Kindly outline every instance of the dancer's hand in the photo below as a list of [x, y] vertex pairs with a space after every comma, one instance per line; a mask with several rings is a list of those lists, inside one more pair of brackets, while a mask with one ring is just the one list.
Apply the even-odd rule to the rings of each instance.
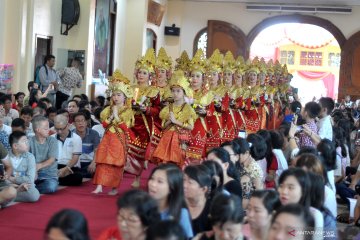
[[175, 124], [177, 121], [173, 112], [170, 112], [169, 118], [172, 123]]

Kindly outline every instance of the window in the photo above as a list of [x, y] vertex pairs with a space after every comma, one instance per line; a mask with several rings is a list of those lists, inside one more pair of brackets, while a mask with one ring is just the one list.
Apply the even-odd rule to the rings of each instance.
[[280, 62], [281, 64], [294, 65], [294, 63], [295, 51], [280, 51]]
[[331, 67], [340, 67], [340, 63], [341, 59], [340, 53], [329, 53], [328, 60], [328, 66]]
[[202, 28], [197, 34], [194, 39], [193, 51], [194, 55], [198, 49], [202, 49], [205, 54], [206, 54], [207, 46], [207, 28]]
[[308, 51], [310, 52], [305, 51], [301, 51], [300, 60], [300, 65], [313, 66], [322, 66], [322, 52], [318, 52]]

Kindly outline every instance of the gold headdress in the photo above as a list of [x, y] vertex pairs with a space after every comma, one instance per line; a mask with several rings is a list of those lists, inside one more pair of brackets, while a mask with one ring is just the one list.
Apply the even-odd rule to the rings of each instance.
[[279, 74], [279, 76], [282, 72], [282, 67], [279, 61], [277, 59], [273, 68], [274, 70], [275, 75], [276, 74]]
[[110, 95], [116, 92], [123, 92], [124, 94], [127, 98], [131, 98], [133, 95], [133, 93], [131, 89], [129, 84], [130, 82], [130, 80], [123, 75], [120, 71], [121, 70], [116, 69], [113, 74], [112, 77], [109, 78], [108, 85], [107, 94]]
[[170, 70], [172, 66], [172, 60], [167, 54], [164, 48], [162, 47], [161, 47], [158, 53], [158, 55], [156, 61], [155, 66], [157, 69], [161, 68], [166, 70]]
[[253, 61], [251, 63], [251, 61], [249, 58], [246, 63], [247, 67], [247, 71], [246, 71], [247, 73], [254, 72], [257, 74], [259, 74], [260, 70], [259, 72], [258, 61], [259, 63], [258, 57], [255, 57]]
[[156, 59], [155, 56], [155, 52], [153, 48], [149, 48], [144, 56], [137, 60], [136, 63], [136, 68], [137, 70], [141, 69], [145, 69], [146, 70], [150, 73], [154, 73], [154, 67]]
[[239, 55], [236, 60], [235, 65], [235, 72], [242, 74], [244, 74], [244, 73], [246, 69], [245, 61], [242, 55]]
[[223, 56], [217, 48], [213, 53], [212, 56], [208, 59], [207, 64], [207, 71], [212, 72], [221, 72], [221, 68], [223, 61]]
[[172, 76], [169, 83], [170, 88], [175, 87], [180, 87], [184, 90], [187, 97], [192, 98], [193, 94], [193, 92], [191, 88], [190, 89], [190, 84], [188, 80], [185, 76], [183, 71], [181, 70], [176, 70], [172, 75]]
[[267, 72], [273, 74], [274, 72], [274, 64], [272, 59], [270, 59], [267, 64]]
[[224, 58], [223, 65], [223, 72], [230, 71], [232, 73], [234, 73], [235, 69], [235, 60], [233, 55], [231, 51], [227, 51]]
[[192, 59], [190, 63], [190, 71], [199, 71], [203, 73], [205, 73], [205, 65], [206, 65], [203, 52], [201, 49], [198, 49], [195, 55]]
[[289, 73], [288, 72], [287, 66], [285, 63], [282, 68], [282, 73], [284, 77], [287, 77]]
[[259, 62], [259, 68], [260, 72], [265, 73], [267, 73], [267, 66], [264, 58], [261, 58]]
[[176, 59], [175, 71], [176, 70], [180, 70], [185, 71], [183, 72], [189, 71], [190, 64], [190, 60], [188, 55], [186, 51], [184, 50], [179, 58]]

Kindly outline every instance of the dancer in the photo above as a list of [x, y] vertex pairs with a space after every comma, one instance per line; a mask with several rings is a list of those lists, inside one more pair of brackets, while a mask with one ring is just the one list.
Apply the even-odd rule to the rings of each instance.
[[130, 86], [128, 85], [129, 80], [120, 73], [117, 69], [109, 81], [109, 86], [108, 93], [112, 95], [110, 106], [106, 107], [101, 113], [101, 117], [102, 123], [105, 128], [105, 134], [96, 151], [96, 169], [93, 181], [97, 186], [95, 190], [91, 193], [99, 193], [103, 191], [102, 186], [112, 187], [112, 190], [107, 194], [111, 195], [115, 195], [118, 193], [117, 189], [121, 182], [127, 155], [127, 142], [129, 138], [129, 127], [133, 126], [134, 122], [134, 117], [132, 109], [126, 104], [126, 99], [132, 97], [132, 92]]
[[156, 80], [155, 84], [159, 90], [162, 103], [165, 104], [170, 101], [171, 101], [172, 94], [169, 86], [168, 85], [168, 81], [171, 77], [172, 72], [171, 71], [172, 64], [172, 60], [167, 54], [164, 48], [162, 47], [161, 47], [158, 53], [158, 54], [155, 65]]
[[189, 87], [189, 82], [185, 77], [183, 71], [179, 70], [174, 73], [169, 84], [172, 93], [172, 97], [174, 102], [163, 108], [160, 114], [160, 118], [162, 119], [163, 135], [157, 147], [154, 152], [153, 156], [154, 162], [161, 163], [171, 162], [177, 164], [181, 169], [184, 165], [185, 159], [185, 151], [187, 150], [189, 141], [189, 135], [194, 126], [194, 122], [196, 118], [196, 114], [190, 105], [185, 102], [185, 96], [192, 97], [192, 91]]
[[144, 57], [143, 57], [136, 62], [136, 76], [137, 84], [133, 86], [134, 96], [132, 104], [134, 112], [135, 121], [134, 125], [131, 129], [134, 133], [136, 137], [134, 140], [130, 140], [129, 145], [129, 156], [127, 166], [125, 170], [130, 173], [135, 175], [135, 179], [131, 186], [137, 188], [140, 184], [140, 177], [143, 169], [144, 169], [146, 161], [150, 160], [161, 136], [161, 120], [159, 119], [160, 105], [160, 94], [158, 89], [154, 86], [150, 86], [150, 83], [154, 74], [155, 54], [154, 49], [148, 49]]

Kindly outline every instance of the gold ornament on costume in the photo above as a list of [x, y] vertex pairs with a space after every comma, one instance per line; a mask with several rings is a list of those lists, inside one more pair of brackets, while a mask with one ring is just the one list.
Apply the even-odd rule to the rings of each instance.
[[162, 47], [161, 47], [158, 53], [158, 55], [156, 59], [155, 67], [158, 69], [164, 69], [168, 71], [169, 70], [172, 68], [172, 61], [171, 57], [168, 56], [164, 48]]
[[108, 85], [108, 88], [106, 92], [109, 95], [111, 95], [116, 92], [122, 92], [127, 98], [131, 98], [133, 95], [133, 93], [129, 85], [130, 81], [130, 80], [123, 75], [120, 71], [121, 70], [116, 69], [113, 74], [112, 77], [110, 77]]
[[188, 55], [186, 51], [184, 50], [179, 58], [176, 59], [175, 71], [176, 70], [181, 70], [185, 72], [189, 71], [190, 65], [190, 60]]
[[235, 60], [233, 55], [231, 51], [227, 51], [224, 58], [223, 65], [223, 72], [227, 72], [230, 71], [232, 73], [236, 72], [235, 71]]
[[210, 72], [221, 72], [223, 60], [223, 56], [220, 52], [219, 49], [216, 49], [213, 53], [211, 57], [208, 59], [207, 64], [207, 71]]
[[190, 71], [200, 71], [201, 73], [205, 73], [205, 69], [206, 63], [204, 57], [203, 51], [200, 49], [198, 49], [195, 55], [192, 59], [190, 63]]
[[136, 61], [136, 66], [135, 66], [137, 70], [141, 69], [145, 69], [146, 70], [150, 73], [154, 73], [154, 66], [156, 61], [155, 52], [153, 48], [149, 48], [146, 52], [146, 54], [142, 57]]
[[249, 58], [246, 62], [247, 69], [246, 71], [247, 73], [254, 72], [257, 74], [259, 74], [260, 70], [259, 72], [258, 62], [259, 62], [257, 57], [256, 56], [252, 62], [251, 61]]
[[184, 90], [187, 97], [192, 98], [193, 96], [193, 92], [191, 88], [190, 89], [190, 84], [188, 80], [185, 76], [184, 72], [181, 70], [176, 70], [172, 75], [172, 76], [169, 83], [170, 88], [175, 87], [180, 87]]
[[235, 63], [235, 72], [237, 73], [244, 74], [246, 69], [245, 61], [242, 55], [239, 55], [236, 60]]

